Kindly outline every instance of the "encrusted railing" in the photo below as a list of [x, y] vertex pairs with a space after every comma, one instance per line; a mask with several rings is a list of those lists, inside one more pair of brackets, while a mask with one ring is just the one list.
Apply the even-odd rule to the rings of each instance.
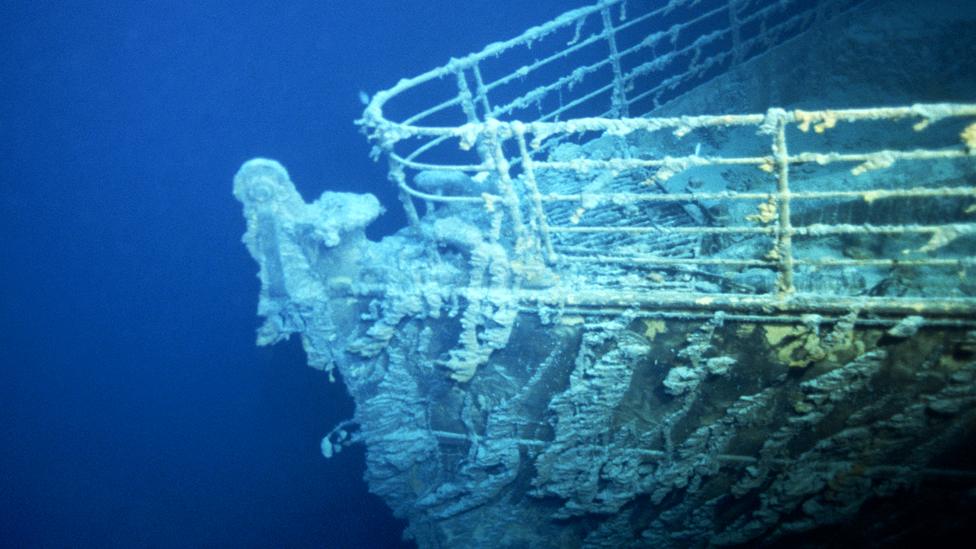
[[[360, 122], [380, 153], [390, 160], [390, 178], [398, 185], [409, 220], [418, 222], [418, 204], [472, 204], [494, 219], [491, 239], [499, 239], [502, 225], [513, 235], [512, 262], [516, 274], [528, 276], [573, 265], [620, 266], [653, 278], [677, 272], [695, 271], [725, 280], [727, 272], [749, 269], [775, 270], [775, 284], [768, 289], [720, 285], [708, 291], [667, 288], [624, 280], [609, 284], [604, 280], [579, 288], [519, 289], [520, 302], [589, 308], [646, 307], [740, 312], [843, 314], [851, 310], [894, 315], [921, 314], [960, 318], [976, 316], [976, 299], [949, 287], [914, 293], [810, 291], [816, 283], [804, 278], [822, 269], [906, 272], [923, 279], [930, 269], [956, 273], [961, 282], [971, 276], [976, 228], [973, 217], [976, 134], [976, 103], [810, 111], [773, 109], [761, 114], [637, 118], [726, 70], [850, 9], [861, 2], [715, 1], [672, 0], [664, 6], [628, 5], [647, 12], [626, 14], [627, 2], [604, 0], [593, 6], [571, 11], [544, 25], [375, 94]], [[739, 212], [690, 224], [588, 223], [594, 213], [608, 208], [661, 206], [667, 204]], [[758, 253], [734, 255], [700, 249], [691, 254], [649, 254], [612, 243], [642, 235], [647, 238], [766, 239]], [[796, 242], [833, 239], [927, 239], [895, 255], [851, 249], [830, 257], [798, 252]], [[435, 87], [444, 77], [456, 80], [455, 94], [396, 123], [386, 111], [395, 99]], [[707, 169], [737, 171], [750, 182], [745, 189], [667, 189], [667, 181]], [[881, 204], [903, 212], [890, 221], [828, 219], [802, 222], [813, 210], [839, 204], [870, 206]], [[628, 152], [607, 158], [587, 156], [585, 146], [578, 157], [558, 159], [551, 154], [561, 142], [591, 142], [600, 138], [621, 140]], [[428, 169], [470, 175], [470, 191], [420, 189], [410, 183], [412, 175]], [[905, 167], [956, 163], [953, 181], [925, 180], [894, 182], [880, 179]], [[700, 142], [714, 131], [738, 132], [739, 140], [755, 142], [749, 154], [719, 150], [702, 155]], [[638, 149], [626, 141], [668, 132], [689, 144], [699, 140], [694, 150]], [[567, 189], [566, 179], [607, 176], [641, 182], [621, 190]], [[861, 143], [851, 137], [859, 126], [886, 124], [883, 133], [909, 137], [895, 146]], [[608, 245], [587, 249], [570, 244], [574, 237], [605, 235]], [[485, 65], [501, 64], [503, 75], [488, 79]], [[954, 204], [953, 216], [940, 215], [938, 206], [947, 200]], [[517, 66], [503, 63], [513, 57], [523, 63], [531, 46], [533, 63]], [[553, 214], [568, 209], [574, 212], [569, 218]], [[742, 215], [741, 203], [750, 205], [750, 215]]]

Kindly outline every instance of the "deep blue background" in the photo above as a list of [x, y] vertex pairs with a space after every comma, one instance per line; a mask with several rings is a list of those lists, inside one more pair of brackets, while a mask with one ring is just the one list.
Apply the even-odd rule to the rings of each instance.
[[359, 90], [372, 92], [526, 28], [587, 1], [466, 0], [267, 2], [34, 2], [0, 5], [0, 504], [0, 546], [396, 546], [402, 526], [379, 499], [366, 493], [361, 448], [326, 461], [319, 455], [319, 438], [353, 408], [342, 386], [307, 368], [298, 342], [262, 349], [254, 347], [257, 268], [239, 241], [245, 224], [230, 191], [232, 176], [243, 161], [257, 154], [282, 160], [307, 199], [327, 189], [381, 192], [390, 210], [380, 232], [401, 223], [381, 166], [368, 160], [368, 145], [351, 122], [360, 115]]

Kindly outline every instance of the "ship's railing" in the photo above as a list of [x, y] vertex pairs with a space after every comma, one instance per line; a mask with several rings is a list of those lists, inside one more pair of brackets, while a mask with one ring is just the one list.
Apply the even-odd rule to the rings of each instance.
[[[775, 283], [766, 289], [732, 284], [712, 291], [682, 291], [624, 278], [608, 284], [605, 277], [574, 293], [571, 306], [612, 307], [631, 306], [791, 313], [860, 311], [896, 315], [918, 314], [963, 317], [976, 314], [976, 300], [958, 288], [971, 283], [976, 225], [973, 221], [976, 173], [976, 104], [940, 104], [810, 111], [774, 109], [755, 114], [666, 117], [638, 116], [726, 70], [850, 9], [859, 2], [673, 1], [642, 13], [623, 13], [635, 3], [607, 0], [570, 12], [544, 25], [375, 94], [360, 121], [380, 155], [386, 156], [411, 223], [419, 221], [418, 205], [471, 204], [471, 214], [493, 218], [491, 239], [500, 237], [502, 225], [514, 237], [513, 262], [530, 272], [588, 264], [603, 268], [618, 265], [654, 279], [695, 271], [719, 278], [748, 269], [775, 271]], [[901, 291], [873, 287], [852, 293], [817, 288], [816, 273], [831, 269], [875, 279], [912, 278], [923, 281], [934, 272], [958, 276], [958, 286]], [[588, 223], [606, 208], [658, 206], [666, 203], [698, 208], [707, 215], [691, 225]], [[641, 235], [653, 238], [692, 236], [710, 243], [692, 257], [641, 253], [638, 247], [613, 245]], [[412, 185], [412, 174], [426, 170], [461, 172], [491, 186], [435, 192]], [[620, 139], [622, 154], [597, 157], [593, 155], [558, 159], [552, 153], [561, 142], [587, 143], [599, 139]], [[675, 189], [667, 183], [708, 171], [725, 171], [747, 184], [713, 190]], [[607, 177], [637, 181], [625, 191], [568, 189], [560, 182]], [[448, 96], [430, 108], [409, 107], [398, 123], [388, 111], [395, 100], [433, 96], [438, 89]], [[672, 150], [634, 147], [635, 141], [668, 133], [689, 146]], [[517, 66], [494, 79], [486, 77], [486, 67], [513, 57], [523, 64], [527, 47], [534, 47], [534, 62]], [[735, 146], [702, 154], [699, 145], [719, 131], [735, 136]], [[522, 290], [526, 300], [541, 303], [566, 299], [566, 290]], [[739, 255], [725, 252], [729, 244], [753, 241]], [[948, 165], [955, 177], [924, 177], [924, 173], [943, 173]], [[817, 256], [814, 240], [836, 252]], [[893, 139], [866, 140], [856, 137], [873, 133]], [[606, 245], [578, 246], [586, 237]], [[906, 245], [895, 254], [892, 243]]]

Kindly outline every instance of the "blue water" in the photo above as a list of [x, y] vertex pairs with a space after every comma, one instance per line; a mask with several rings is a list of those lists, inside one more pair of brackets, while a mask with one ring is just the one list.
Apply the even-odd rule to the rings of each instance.
[[230, 191], [232, 176], [243, 161], [258, 154], [283, 161], [307, 200], [327, 189], [378, 193], [390, 210], [372, 234], [388, 233], [403, 223], [383, 167], [368, 160], [369, 146], [352, 122], [362, 111], [357, 92], [379, 89], [588, 2], [465, 0], [340, 2], [4, 2], [0, 10], [0, 448], [0, 545], [7, 547], [163, 547], [180, 546], [289, 547], [410, 547], [399, 539], [403, 524], [365, 487], [362, 449], [354, 449], [325, 462], [319, 452], [319, 438], [353, 409], [341, 385], [306, 367], [297, 341], [270, 348], [255, 348], [257, 269], [239, 241], [245, 224]]

